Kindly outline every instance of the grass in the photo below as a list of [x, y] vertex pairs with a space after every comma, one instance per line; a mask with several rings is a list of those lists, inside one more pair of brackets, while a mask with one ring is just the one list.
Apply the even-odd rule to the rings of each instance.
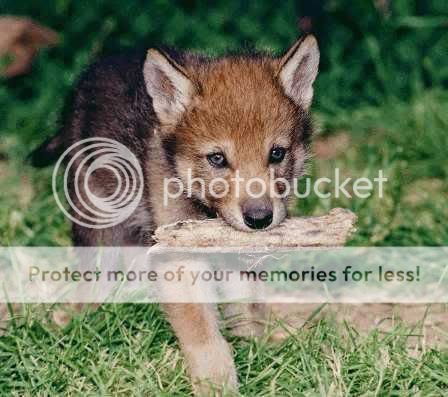
[[351, 208], [359, 217], [359, 231], [352, 242], [353, 245], [372, 246], [435, 246], [448, 244], [448, 224], [444, 221], [448, 215], [446, 200], [448, 193], [448, 163], [446, 159], [448, 143], [448, 115], [445, 110], [448, 105], [448, 97], [446, 91], [428, 91], [408, 102], [387, 102], [377, 107], [362, 107], [352, 111], [341, 111], [336, 116], [329, 116], [317, 113], [317, 123], [323, 136], [337, 136], [342, 133], [347, 136], [348, 142], [331, 158], [323, 158], [316, 157], [312, 165], [312, 177], [333, 176], [335, 167], [339, 168], [342, 175], [355, 178], [365, 176], [372, 178], [376, 177], [380, 168], [388, 179], [386, 183], [383, 198], [379, 198], [377, 193], [366, 199], [356, 198], [323, 200], [313, 196], [299, 202], [296, 213], [320, 213], [337, 206]]
[[[435, 1], [425, 6], [435, 15], [412, 9], [414, 2], [396, 1], [390, 17], [378, 21], [371, 2], [349, 3], [334, 1], [328, 6], [322, 38], [322, 71], [316, 89], [315, 121], [318, 141], [332, 150], [342, 136], [344, 144], [328, 156], [317, 156], [312, 160], [310, 172], [313, 178], [331, 175], [335, 166], [346, 176], [374, 176], [382, 168], [389, 179], [383, 200], [375, 196], [365, 199], [322, 199], [312, 196], [296, 203], [293, 214], [321, 214], [336, 206], [351, 208], [359, 217], [359, 231], [349, 244], [357, 246], [448, 246], [448, 149], [448, 102], [446, 56], [447, 35], [444, 31], [443, 1]], [[58, 48], [40, 53], [30, 75], [0, 84], [0, 246], [61, 246], [71, 244], [68, 222], [57, 208], [51, 193], [51, 169], [34, 170], [24, 160], [30, 149], [54, 132], [63, 101], [84, 65], [102, 53], [139, 42], [146, 46], [155, 41], [219, 52], [254, 42], [257, 47], [279, 49], [295, 37], [295, 4], [287, 1], [282, 8], [256, 2], [239, 5], [218, 2], [211, 8], [199, 2], [155, 2], [143, 5], [137, 2], [94, 2], [86, 8], [68, 0], [61, 0], [49, 7], [46, 2], [6, 2], [10, 13], [29, 15], [61, 32], [63, 44]], [[29, 395], [189, 395], [191, 390], [176, 339], [156, 305], [104, 305], [96, 311], [79, 314], [65, 327], [57, 327], [52, 318], [53, 307], [30, 306], [17, 310], [0, 339], [0, 394]], [[233, 346], [241, 387], [241, 395], [313, 396], [318, 395], [358, 395], [373, 396], [446, 395], [448, 390], [448, 336], [439, 346], [427, 346], [424, 328], [398, 322], [388, 333], [375, 329], [366, 334], [360, 333], [355, 324], [337, 324], [331, 317], [314, 319], [279, 345], [263, 340], [247, 340], [227, 335]]]
[[[79, 315], [65, 328], [56, 327], [52, 319], [52, 309], [32, 306], [16, 314], [16, 322], [9, 325], [4, 336], [0, 336], [0, 394], [35, 395], [73, 394], [112, 395], [124, 394], [160, 396], [189, 395], [191, 390], [181, 355], [172, 332], [156, 305], [104, 305], [96, 312]], [[372, 175], [380, 166], [389, 178], [384, 199], [322, 200], [312, 197], [298, 203], [295, 213], [322, 213], [335, 206], [351, 207], [359, 216], [359, 231], [352, 241], [351, 245], [448, 245], [448, 234], [446, 197], [448, 192], [447, 166], [442, 148], [447, 146], [448, 119], [446, 113], [448, 98], [445, 92], [433, 91], [409, 103], [399, 103], [341, 113], [335, 118], [317, 112], [316, 122], [320, 129], [319, 140], [348, 134], [349, 145], [329, 159], [314, 158], [311, 174], [315, 177], [329, 175], [336, 165], [344, 175]], [[448, 389], [448, 354], [446, 340], [440, 346], [425, 347], [425, 333], [404, 323], [398, 323], [391, 331], [384, 333], [374, 329], [366, 335], [357, 333], [356, 324], [337, 324], [327, 317], [296, 331], [283, 343], [275, 345], [264, 340], [248, 340], [228, 337], [233, 347], [241, 386], [241, 395], [249, 396], [260, 395], [376, 395], [380, 396], [445, 395]], [[3, 142], [8, 163], [2, 184], [5, 188], [0, 200], [0, 226], [2, 245], [70, 245], [69, 225], [56, 207], [50, 189], [50, 170], [35, 170], [20, 164], [27, 150], [16, 136], [12, 135]]]
[[[86, 312], [74, 318], [66, 328], [57, 328], [45, 319], [49, 313], [25, 310], [19, 324], [13, 325], [7, 335], [0, 339], [0, 355], [2, 363], [0, 374], [0, 394], [15, 393], [19, 395], [120, 395], [180, 396], [191, 394], [191, 389], [176, 341], [168, 325], [155, 305], [104, 305], [95, 312]], [[375, 330], [367, 336], [360, 336], [350, 325], [336, 326], [329, 318], [293, 332], [287, 340], [280, 344], [269, 343], [265, 340], [249, 340], [228, 336], [233, 348], [241, 386], [241, 395], [249, 396], [274, 395], [281, 396], [318, 395], [377, 395], [381, 396], [444, 395], [448, 387], [448, 353], [434, 349], [422, 349], [419, 341], [417, 354], [411, 354], [414, 347], [409, 344], [409, 337], [422, 332], [400, 323], [387, 335]]]

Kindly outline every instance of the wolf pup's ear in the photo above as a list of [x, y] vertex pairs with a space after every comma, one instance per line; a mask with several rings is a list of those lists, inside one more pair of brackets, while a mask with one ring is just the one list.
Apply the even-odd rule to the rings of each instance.
[[307, 35], [296, 42], [280, 60], [278, 68], [277, 75], [284, 90], [286, 95], [292, 99], [296, 104], [308, 111], [311, 104], [313, 95], [313, 83], [318, 73], [319, 57], [319, 51], [316, 39], [313, 35]]
[[194, 93], [194, 86], [181, 66], [177, 64], [166, 55], [155, 49], [150, 49], [147, 54], [143, 69], [143, 73], [147, 91], [152, 98], [155, 112], [162, 124], [172, 125], [176, 123], [191, 101]]

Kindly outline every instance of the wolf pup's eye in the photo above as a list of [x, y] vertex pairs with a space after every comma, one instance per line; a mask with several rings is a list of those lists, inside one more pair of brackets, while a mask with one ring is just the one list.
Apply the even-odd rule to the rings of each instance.
[[227, 161], [224, 155], [224, 154], [217, 152], [219, 153], [212, 153], [208, 155], [207, 154], [207, 159], [212, 166], [218, 168], [222, 168], [227, 166]]
[[281, 147], [274, 147], [271, 151], [269, 157], [269, 162], [272, 163], [280, 163], [284, 158], [287, 150]]

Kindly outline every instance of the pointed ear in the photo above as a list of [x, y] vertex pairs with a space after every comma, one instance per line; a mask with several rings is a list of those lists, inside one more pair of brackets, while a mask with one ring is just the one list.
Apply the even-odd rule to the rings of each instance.
[[182, 114], [191, 102], [194, 94], [194, 85], [188, 77], [184, 69], [165, 54], [155, 49], [150, 49], [147, 54], [143, 69], [143, 73], [147, 91], [152, 99], [155, 112], [162, 124], [174, 125], [180, 118]]
[[308, 110], [311, 104], [313, 95], [313, 83], [317, 75], [319, 62], [319, 51], [316, 39], [313, 35], [307, 35], [296, 42], [280, 60], [278, 71], [278, 77], [286, 95], [292, 99], [296, 104]]

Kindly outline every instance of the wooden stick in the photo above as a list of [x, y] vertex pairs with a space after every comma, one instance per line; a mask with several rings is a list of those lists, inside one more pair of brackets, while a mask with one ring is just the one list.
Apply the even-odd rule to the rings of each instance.
[[210, 247], [227, 249], [233, 247], [280, 248], [321, 247], [336, 247], [345, 245], [346, 241], [355, 230], [355, 225], [357, 218], [351, 211], [339, 208], [334, 208], [326, 215], [291, 218], [286, 220], [279, 226], [267, 231], [245, 232], [236, 230], [220, 219], [213, 219], [202, 221], [187, 220], [159, 227], [155, 232], [154, 238], [160, 246], [177, 247]]

